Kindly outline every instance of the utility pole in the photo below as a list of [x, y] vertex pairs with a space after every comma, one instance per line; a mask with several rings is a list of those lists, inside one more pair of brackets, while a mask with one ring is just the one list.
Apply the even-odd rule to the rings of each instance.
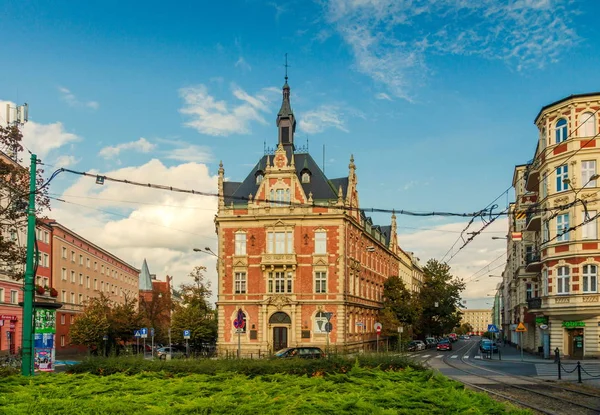
[[34, 292], [34, 261], [35, 239], [35, 227], [36, 223], [35, 210], [37, 159], [36, 155], [32, 153], [31, 157], [29, 199], [28, 210], [27, 243], [26, 268], [24, 286], [23, 313], [22, 350], [22, 358], [21, 373], [25, 376], [33, 376], [33, 314]]

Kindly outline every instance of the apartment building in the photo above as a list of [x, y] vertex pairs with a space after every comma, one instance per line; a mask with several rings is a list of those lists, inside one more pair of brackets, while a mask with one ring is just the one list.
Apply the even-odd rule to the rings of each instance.
[[78, 313], [82, 312], [87, 300], [100, 295], [102, 293], [118, 303], [123, 303], [126, 296], [137, 301], [138, 296], [139, 276], [140, 271], [114, 255], [82, 237], [58, 222], [49, 219], [46, 224], [52, 228], [52, 285], [58, 292], [58, 300], [64, 305], [57, 311], [56, 352], [64, 351], [70, 348], [68, 335], [70, 326], [74, 321]]
[[[513, 314], [509, 323], [524, 322], [528, 325], [527, 346], [542, 347], [546, 356], [556, 348], [571, 358], [600, 357], [600, 296], [598, 292], [598, 267], [600, 263], [600, 249], [598, 243], [598, 181], [597, 167], [600, 156], [599, 123], [600, 93], [589, 93], [570, 96], [543, 107], [533, 121], [540, 132], [533, 160], [525, 166], [516, 166], [522, 178], [514, 182], [517, 200], [515, 221], [522, 221], [522, 211], [526, 206], [523, 240], [516, 245], [509, 245], [509, 258], [513, 248], [525, 253], [525, 266], [519, 265], [518, 278], [526, 284], [510, 287], [510, 281], [515, 279], [515, 266], [506, 269], [504, 282], [505, 309], [508, 301]], [[521, 200], [527, 196], [529, 206]]]
[[480, 335], [487, 331], [489, 324], [492, 324], [492, 309], [465, 309], [461, 311], [462, 313], [462, 317], [461, 324], [469, 324], [472, 328], [472, 334]]
[[[327, 344], [346, 349], [373, 348], [376, 335], [374, 324], [382, 305], [383, 285], [388, 276], [400, 276], [409, 288], [418, 285], [419, 277], [411, 265], [417, 261], [398, 247], [396, 217], [392, 214], [390, 225], [378, 226], [359, 209], [357, 168], [351, 156], [347, 177], [328, 178], [305, 148], [297, 147], [294, 141], [295, 119], [290, 102], [290, 86], [285, 81], [282, 104], [276, 120], [278, 141], [276, 149], [267, 151], [242, 182], [226, 182], [223, 164], [218, 169], [219, 207], [215, 221], [218, 235], [218, 348], [220, 353], [236, 351], [239, 340], [243, 354], [272, 352], [289, 346], [311, 345], [325, 348]], [[240, 315], [243, 319], [242, 327], [235, 329], [234, 320], [239, 327]]]

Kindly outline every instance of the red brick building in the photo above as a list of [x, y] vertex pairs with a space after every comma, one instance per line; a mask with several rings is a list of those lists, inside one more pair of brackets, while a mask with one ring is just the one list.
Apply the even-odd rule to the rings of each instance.
[[[218, 349], [221, 354], [237, 350], [238, 334], [233, 323], [239, 311], [243, 313], [246, 324], [239, 335], [243, 355], [272, 352], [288, 346], [313, 345], [325, 348], [328, 342], [335, 348], [354, 349], [374, 346], [375, 333], [374, 324], [382, 304], [383, 285], [388, 276], [399, 275], [399, 250], [396, 233], [396, 219], [393, 214], [389, 226], [374, 225], [359, 209], [355, 158], [350, 158], [348, 176], [329, 180], [305, 149], [295, 148], [294, 137], [296, 122], [290, 103], [290, 88], [286, 80], [283, 90], [283, 102], [277, 117], [278, 137], [277, 149], [264, 155], [242, 182], [225, 182], [223, 164], [218, 170], [219, 207], [215, 221], [218, 238]], [[332, 325], [329, 335], [326, 329], [328, 313], [332, 313], [330, 321]]]

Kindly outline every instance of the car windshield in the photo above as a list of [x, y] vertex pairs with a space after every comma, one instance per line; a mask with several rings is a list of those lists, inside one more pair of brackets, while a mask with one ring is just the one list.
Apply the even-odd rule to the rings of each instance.
[[450, 342], [447, 340], [442, 340], [438, 343], [441, 344], [447, 344]]
[[276, 353], [275, 352], [275, 356], [279, 357], [284, 356], [287, 352], [291, 350], [291, 348], [286, 348], [281, 350]]

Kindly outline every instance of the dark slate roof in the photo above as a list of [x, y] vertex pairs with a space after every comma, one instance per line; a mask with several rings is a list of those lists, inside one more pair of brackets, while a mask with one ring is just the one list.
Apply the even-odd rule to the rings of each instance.
[[340, 184], [342, 186], [343, 196], [345, 199], [347, 195], [348, 181], [348, 177], [345, 177], [341, 178], [331, 179], [330, 181], [336, 190], [336, 194], [338, 192]]
[[[289, 99], [284, 99], [282, 100], [282, 104], [280, 109], [278, 113], [278, 117], [289, 117], [294, 114], [293, 113]], [[284, 89], [289, 89], [287, 82], [286, 82], [283, 88]]]
[[229, 205], [233, 200], [232, 197], [235, 192], [239, 187], [241, 183], [239, 182], [227, 182], [227, 181], [223, 183], [224, 197], [224, 201], [225, 205]]
[[385, 244], [388, 248], [390, 243], [391, 237], [391, 225], [385, 225], [387, 226], [382, 226], [380, 227], [381, 231], [384, 236]]

